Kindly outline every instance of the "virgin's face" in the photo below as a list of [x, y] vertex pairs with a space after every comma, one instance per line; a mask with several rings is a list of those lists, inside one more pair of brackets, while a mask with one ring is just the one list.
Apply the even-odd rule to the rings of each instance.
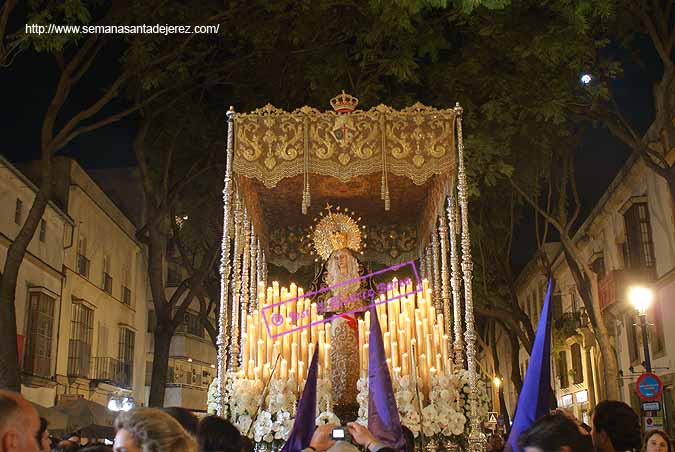
[[347, 252], [341, 250], [336, 253], [336, 260], [338, 268], [341, 273], [345, 273], [347, 270]]
[[665, 439], [659, 434], [654, 434], [649, 437], [647, 443], [646, 452], [668, 452], [668, 445]]

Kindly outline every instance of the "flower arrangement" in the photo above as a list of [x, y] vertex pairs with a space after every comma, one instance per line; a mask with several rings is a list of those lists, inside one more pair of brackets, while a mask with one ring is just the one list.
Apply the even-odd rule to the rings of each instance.
[[[443, 375], [434, 376], [431, 381], [431, 386], [428, 399], [420, 389], [422, 411], [420, 412], [414, 383], [410, 375], [393, 379], [394, 393], [402, 424], [411, 430], [416, 438], [423, 436], [426, 440], [433, 439], [445, 442], [449, 441], [458, 443], [463, 440], [467, 428], [470, 409], [468, 402], [468, 396], [470, 392], [468, 384], [468, 372], [463, 369], [449, 376]], [[357, 421], [367, 426], [368, 410], [368, 383], [367, 378], [362, 377], [357, 384], [358, 391], [357, 400], [359, 404], [359, 417]], [[487, 394], [479, 394], [479, 414], [482, 418], [487, 416]]]

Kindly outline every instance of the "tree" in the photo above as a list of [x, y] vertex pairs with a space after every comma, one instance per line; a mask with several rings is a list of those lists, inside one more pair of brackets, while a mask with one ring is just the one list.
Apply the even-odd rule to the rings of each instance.
[[[605, 386], [608, 399], [618, 399], [620, 394], [618, 380], [618, 364], [616, 355], [601, 311], [598, 292], [597, 276], [579, 250], [574, 237], [575, 227], [581, 208], [581, 204], [577, 190], [574, 169], [574, 140], [568, 140], [558, 151], [549, 168], [550, 173], [546, 177], [551, 178], [544, 204], [521, 188], [516, 180], [512, 178], [512, 185], [522, 198], [534, 209], [536, 214], [540, 216], [556, 230], [560, 239], [566, 263], [573, 277], [578, 291], [590, 320], [591, 327], [599, 348], [603, 361]], [[556, 202], [549, 202], [552, 198]]]
[[[569, 110], [604, 126], [657, 174], [665, 179], [668, 184], [671, 194], [675, 199], [675, 165], [671, 156], [675, 148], [675, 67], [673, 49], [675, 45], [675, 22], [673, 18], [673, 2], [669, 0], [585, 0], [574, 6], [568, 2], [559, 2], [559, 14], [568, 18], [575, 26], [579, 41], [592, 50], [581, 62], [595, 78], [580, 94], [579, 99], [568, 105]], [[621, 105], [616, 92], [616, 82], [622, 75], [627, 62], [633, 61], [645, 68], [653, 64], [649, 60], [650, 51], [656, 55], [659, 76], [653, 81], [652, 98], [653, 112], [646, 134], [639, 118], [630, 112], [634, 105]], [[645, 79], [652, 78], [645, 73]]]
[[[145, 105], [166, 92], [152, 84], [141, 87], [148, 95], [116, 111], [110, 112], [114, 100], [131, 77], [137, 73], [157, 73], [158, 68], [165, 70], [183, 51], [195, 35], [191, 35], [177, 44], [167, 38], [140, 34], [121, 40], [111, 39], [110, 35], [24, 34], [20, 44], [39, 52], [52, 54], [60, 73], [52, 97], [42, 121], [40, 140], [40, 179], [36, 196], [25, 221], [8, 249], [0, 283], [0, 339], [6, 345], [0, 353], [0, 387], [20, 390], [20, 376], [18, 367], [16, 333], [15, 291], [19, 267], [52, 194], [53, 179], [52, 160], [55, 154], [79, 136], [118, 121], [136, 112]], [[178, 14], [177, 8], [182, 12], [190, 10], [188, 5], [168, 10], [161, 1], [147, 2], [141, 5], [116, 4], [105, 10], [94, 6], [99, 2], [87, 2], [83, 0], [63, 3], [43, 1], [30, 2], [26, 23], [44, 24], [49, 20], [54, 22], [103, 25], [120, 23], [124, 24], [140, 22], [166, 14]], [[64, 117], [64, 110], [78, 85], [106, 49], [110, 49], [116, 42], [125, 48], [119, 72], [113, 74], [111, 83], [95, 96], [94, 100], [74, 114]], [[144, 58], [150, 45], [155, 49], [154, 58]], [[12, 9], [6, 3], [3, 7], [3, 19]], [[0, 35], [4, 43], [5, 35]], [[183, 14], [186, 19], [192, 16]], [[202, 18], [201, 23], [208, 22]]]

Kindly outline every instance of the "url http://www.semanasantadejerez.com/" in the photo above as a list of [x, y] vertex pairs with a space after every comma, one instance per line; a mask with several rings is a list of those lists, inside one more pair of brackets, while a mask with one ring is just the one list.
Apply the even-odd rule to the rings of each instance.
[[174, 34], [217, 34], [219, 30], [220, 24], [208, 25], [179, 25], [159, 24], [149, 25], [145, 24], [137, 25], [62, 25], [49, 23], [51, 24], [25, 24], [25, 34], [134, 34], [161, 34], [165, 35]]

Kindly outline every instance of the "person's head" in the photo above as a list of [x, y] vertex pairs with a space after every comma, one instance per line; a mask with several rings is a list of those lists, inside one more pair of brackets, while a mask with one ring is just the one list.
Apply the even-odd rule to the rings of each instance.
[[40, 451], [38, 438], [41, 438], [40, 429], [40, 421], [37, 412], [34, 407], [19, 394], [14, 392], [0, 390], [0, 452], [20, 451], [23, 452], [36, 452]]
[[616, 401], [602, 401], [596, 407], [593, 414], [592, 423], [592, 429], [591, 433], [595, 449], [601, 452], [625, 451], [638, 450], [641, 448], [641, 433], [639, 417], [631, 407], [624, 402]]
[[502, 450], [504, 446], [504, 442], [502, 436], [498, 433], [492, 433], [488, 439], [488, 441], [489, 449], [493, 451], [500, 451]]
[[179, 422], [168, 414], [158, 409], [150, 408], [136, 408], [129, 411], [120, 413], [115, 420], [115, 426], [116, 434], [113, 447], [114, 452], [196, 452], [196, 443], [185, 429], [181, 426]]
[[576, 423], [568, 417], [561, 413], [554, 413], [543, 416], [538, 419], [527, 429], [521, 433], [518, 439], [518, 446], [526, 452], [591, 452], [592, 448], [588, 435], [582, 435]]
[[178, 421], [181, 425], [188, 433], [194, 437], [196, 437], [197, 431], [197, 427], [199, 423], [199, 419], [191, 411], [181, 407], [166, 407], [161, 409], [163, 411], [171, 416]]
[[241, 434], [234, 425], [228, 421], [218, 416], [207, 416], [200, 421], [197, 428], [197, 441], [198, 447], [201, 452], [224, 451], [240, 452], [242, 449]]
[[666, 432], [659, 430], [652, 430], [646, 433], [643, 445], [642, 452], [674, 452], [672, 443]]

